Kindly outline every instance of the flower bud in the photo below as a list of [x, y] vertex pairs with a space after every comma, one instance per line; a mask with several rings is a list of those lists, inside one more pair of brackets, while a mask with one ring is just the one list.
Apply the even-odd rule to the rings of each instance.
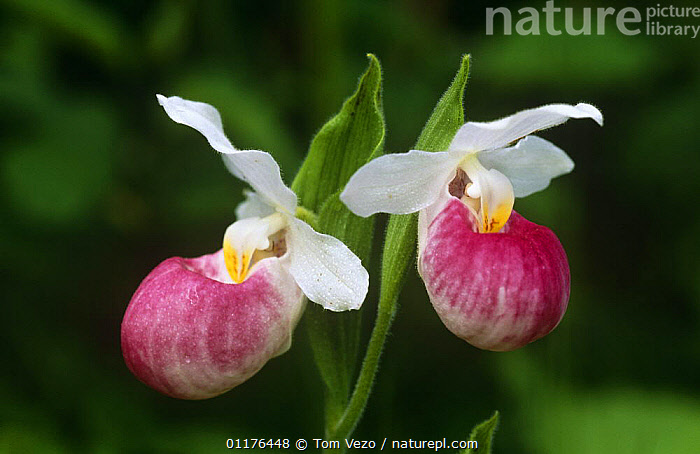
[[142, 382], [164, 394], [181, 399], [204, 399], [219, 395], [242, 383], [256, 373], [270, 359], [289, 350], [293, 330], [303, 310], [304, 296], [297, 284], [280, 262], [285, 258], [271, 257], [259, 262], [252, 273], [242, 283], [234, 284], [228, 276], [221, 250], [216, 253], [192, 259], [170, 258], [158, 265], [143, 281], [132, 298], [124, 316], [121, 329], [121, 342], [124, 358], [128, 367]]
[[546, 335], [558, 325], [567, 307], [570, 287], [570, 275], [566, 255], [557, 237], [547, 228], [530, 222], [514, 211], [503, 228], [497, 233], [479, 233], [472, 214], [460, 200], [451, 199], [429, 225], [423, 247], [419, 254], [419, 269], [431, 301], [440, 318], [451, 332], [478, 348], [497, 351], [510, 351], [521, 347]]

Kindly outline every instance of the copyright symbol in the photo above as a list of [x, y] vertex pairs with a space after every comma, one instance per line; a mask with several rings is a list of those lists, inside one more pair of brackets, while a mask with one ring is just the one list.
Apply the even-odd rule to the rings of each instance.
[[307, 447], [307, 441], [304, 439], [298, 439], [295, 444], [297, 449], [297, 450], [302, 451], [306, 449]]

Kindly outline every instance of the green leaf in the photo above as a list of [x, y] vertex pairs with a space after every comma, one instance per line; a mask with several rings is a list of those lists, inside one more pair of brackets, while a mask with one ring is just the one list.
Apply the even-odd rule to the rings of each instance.
[[[417, 141], [414, 149], [426, 151], [442, 151], [447, 149], [453, 137], [464, 122], [463, 96], [469, 74], [469, 55], [464, 55], [458, 72], [450, 86], [440, 99]], [[394, 306], [402, 286], [404, 277], [413, 259], [416, 245], [417, 213], [405, 215], [391, 215], [387, 229], [382, 266], [382, 294], [387, 301], [394, 300]]]
[[332, 233], [337, 238], [341, 240], [362, 260], [364, 265], [367, 267], [371, 251], [374, 226], [374, 217], [362, 218], [357, 216], [352, 213], [339, 198], [340, 192], [339, 190], [324, 203], [319, 213], [318, 223], [319, 229], [325, 232]]
[[[370, 256], [374, 226], [374, 218], [364, 219], [352, 214], [339, 199], [339, 194], [353, 173], [372, 158], [381, 154], [384, 140], [384, 122], [380, 99], [381, 71], [378, 60], [369, 54], [370, 63], [354, 95], [345, 102], [340, 112], [323, 127], [313, 140], [307, 157], [292, 185], [300, 200], [302, 207], [298, 212], [308, 218], [307, 212], [317, 212], [318, 216], [314, 228], [321, 232], [332, 235], [342, 241], [368, 266]], [[361, 312], [334, 313], [326, 311], [313, 304], [306, 312], [306, 320], [315, 360], [326, 387], [326, 417], [327, 427], [334, 426], [347, 404], [358, 360], [361, 317]]]
[[[329, 394], [326, 411], [329, 424], [334, 424], [340, 416], [347, 403], [358, 361], [361, 323], [361, 312], [353, 311], [340, 314], [327, 312], [317, 305], [313, 305], [308, 310], [309, 331], [316, 361]], [[334, 236], [342, 241], [359, 257], [363, 260], [363, 264], [367, 268], [371, 250], [374, 225], [374, 218], [361, 218], [353, 215], [339, 199], [340, 192], [336, 192], [323, 205], [318, 218], [318, 225], [323, 227], [324, 232], [333, 232]]]
[[[382, 350], [390, 327], [397, 310], [399, 294], [415, 255], [417, 235], [417, 213], [405, 215], [392, 215], [389, 220], [383, 252], [383, 258], [381, 268], [381, 288], [376, 320], [358, 379], [347, 407], [342, 417], [330, 433], [333, 438], [347, 438], [355, 428], [365, 408], [377, 370]], [[437, 104], [418, 140], [415, 149], [430, 151], [446, 150], [453, 137], [464, 121], [464, 113], [462, 99], [469, 72], [469, 54], [462, 57], [460, 68], [453, 82]]]
[[325, 413], [327, 436], [329, 428], [335, 425], [346, 407], [358, 361], [361, 319], [361, 311], [351, 311], [339, 314], [326, 311], [319, 305], [311, 303], [307, 305], [305, 316], [306, 326], [313, 352], [313, 356], [325, 386]]
[[453, 81], [436, 106], [422, 131], [416, 144], [415, 149], [426, 151], [446, 151], [458, 129], [464, 124], [464, 116], [463, 97], [469, 73], [470, 55], [466, 54], [462, 57], [461, 66]]
[[302, 206], [314, 211], [319, 211], [324, 202], [332, 195], [343, 188], [348, 180], [383, 144], [385, 130], [381, 104], [381, 69], [378, 61], [374, 55], [369, 54], [369, 67], [360, 80], [358, 88], [354, 95], [345, 102], [340, 112], [325, 124], [312, 141], [309, 152], [292, 185], [292, 189], [298, 196]]
[[491, 454], [491, 446], [494, 434], [498, 424], [500, 415], [497, 410], [490, 419], [486, 420], [474, 427], [469, 437], [469, 441], [477, 441], [477, 448], [467, 448], [459, 452], [462, 454], [469, 454], [473, 453], [486, 454]]

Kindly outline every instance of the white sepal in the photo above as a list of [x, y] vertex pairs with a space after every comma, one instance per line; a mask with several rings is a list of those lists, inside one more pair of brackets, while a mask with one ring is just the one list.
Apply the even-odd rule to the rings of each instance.
[[373, 160], [362, 167], [350, 178], [340, 198], [352, 212], [362, 217], [366, 217], [378, 212], [397, 214], [405, 214], [418, 211], [434, 203], [442, 189], [453, 176], [460, 157], [446, 152], [429, 152], [413, 150], [407, 153], [386, 155]]
[[334, 237], [316, 232], [306, 223], [290, 216], [288, 220], [288, 231], [286, 239], [290, 260], [289, 271], [308, 299], [332, 311], [343, 311], [357, 309], [362, 305], [368, 290], [369, 282], [369, 275], [362, 265], [360, 259], [344, 244]]
[[603, 122], [602, 113], [591, 104], [580, 103], [575, 106], [564, 104], [552, 104], [522, 111], [510, 116], [491, 122], [469, 122], [462, 126], [455, 136], [450, 146], [449, 150], [472, 151], [495, 150], [503, 147], [534, 132], [561, 124], [571, 118], [591, 118], [602, 126]]
[[272, 156], [265, 152], [256, 150], [245, 150], [241, 151], [234, 148], [224, 133], [221, 118], [217, 110], [209, 104], [186, 100], [176, 96], [170, 97], [156, 95], [159, 102], [173, 121], [192, 127], [201, 133], [215, 150], [222, 153], [225, 165], [236, 177], [243, 180], [252, 186], [270, 205], [283, 208], [286, 212], [293, 214], [296, 208], [297, 200], [296, 196], [282, 181], [279, 167]]
[[574, 167], [574, 163], [564, 151], [547, 140], [534, 136], [528, 136], [512, 147], [501, 149], [486, 153], [480, 153], [477, 158], [485, 168], [498, 170], [510, 180], [516, 197], [524, 197], [544, 189], [548, 186], [552, 178], [571, 172]]
[[183, 99], [177, 96], [168, 97], [158, 94], [156, 96], [160, 105], [162, 106], [169, 117], [175, 122], [189, 126], [200, 132], [214, 149], [222, 153], [230, 153], [236, 151], [224, 133], [221, 118], [216, 108], [208, 104], [200, 102], [196, 102]]
[[243, 190], [245, 200], [238, 205], [235, 210], [236, 219], [240, 220], [253, 217], [257, 217], [264, 218], [274, 213], [275, 209], [270, 205], [260, 195], [253, 191], [247, 190]]
[[226, 167], [235, 175], [247, 183], [270, 205], [277, 208], [281, 208], [289, 214], [294, 214], [297, 204], [296, 194], [283, 183], [279, 166], [272, 156], [267, 152], [255, 150], [245, 150], [221, 155]]

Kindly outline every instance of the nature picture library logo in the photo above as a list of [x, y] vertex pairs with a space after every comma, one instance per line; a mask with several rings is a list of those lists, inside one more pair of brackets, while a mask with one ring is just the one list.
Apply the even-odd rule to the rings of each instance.
[[[697, 37], [700, 30], [700, 7], [677, 6], [656, 4], [645, 8], [625, 7], [618, 10], [612, 7], [584, 8], [556, 7], [554, 0], [549, 0], [541, 10], [531, 7], [519, 8], [515, 14], [507, 7], [486, 8], [486, 35], [494, 35], [494, 23], [502, 21], [503, 35], [512, 35], [514, 26], [516, 35], [539, 35], [543, 33], [551, 35], [589, 35], [593, 34], [602, 35], [606, 34], [606, 26], [615, 28], [624, 35], [675, 36]], [[562, 14], [564, 21], [563, 28], [555, 24], [561, 24]], [[544, 22], [544, 32], [540, 27]]]

